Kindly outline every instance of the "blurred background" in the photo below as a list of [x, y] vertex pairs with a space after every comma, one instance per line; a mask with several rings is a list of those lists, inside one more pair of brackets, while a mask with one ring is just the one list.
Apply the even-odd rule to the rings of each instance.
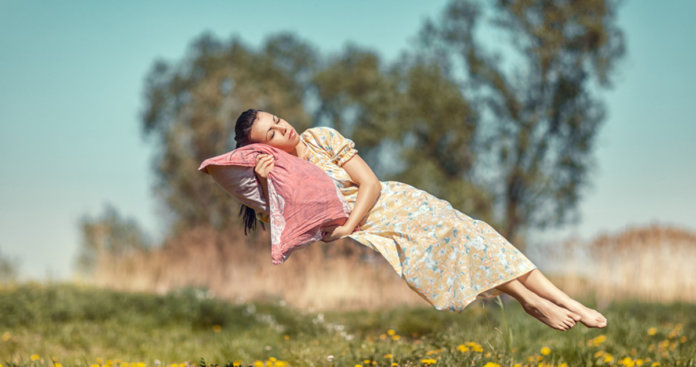
[[219, 297], [239, 301], [277, 298], [305, 308], [381, 307], [399, 304], [424, 304], [377, 254], [350, 241], [313, 245], [297, 252], [282, 266], [271, 266], [268, 232], [259, 230], [245, 239], [238, 214], [239, 205], [207, 176], [196, 170], [201, 160], [233, 149], [235, 120], [243, 110], [254, 107], [277, 113], [300, 130], [313, 126], [333, 126], [355, 141], [359, 151], [381, 179], [406, 182], [450, 201], [455, 207], [494, 226], [571, 294], [594, 296], [601, 304], [619, 296], [655, 300], [696, 300], [696, 187], [695, 144], [696, 50], [693, 45], [695, 2], [581, 1], [546, 7], [515, 2], [430, 1], [368, 2], [265, 1], [261, 2], [68, 2], [0, 1], [0, 258], [0, 281], [86, 282], [109, 288], [161, 292], [188, 286], [204, 287]]

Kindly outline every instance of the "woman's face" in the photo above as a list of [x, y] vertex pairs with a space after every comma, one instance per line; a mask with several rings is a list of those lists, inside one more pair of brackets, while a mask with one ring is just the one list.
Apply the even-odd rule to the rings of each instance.
[[272, 114], [263, 111], [259, 111], [250, 131], [250, 140], [256, 143], [264, 143], [285, 151], [290, 152], [294, 150], [300, 140], [297, 131], [286, 121]]

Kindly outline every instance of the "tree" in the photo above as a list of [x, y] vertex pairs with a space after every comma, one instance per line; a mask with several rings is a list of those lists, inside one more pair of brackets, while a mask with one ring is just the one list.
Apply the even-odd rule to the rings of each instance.
[[300, 130], [310, 126], [310, 119], [304, 108], [306, 86], [315, 62], [315, 54], [311, 47], [286, 33], [269, 38], [260, 50], [253, 50], [235, 38], [224, 44], [207, 32], [193, 42], [188, 55], [177, 65], [170, 65], [163, 61], [156, 62], [146, 81], [147, 104], [142, 116], [142, 125], [145, 136], [156, 136], [159, 151], [154, 159], [156, 175], [155, 191], [171, 213], [170, 224], [174, 233], [199, 224], [210, 224], [219, 229], [231, 224], [239, 224], [237, 217], [239, 208], [224, 191], [219, 189], [213, 180], [197, 172], [198, 165], [205, 159], [234, 149], [234, 123], [242, 110], [253, 107], [271, 111], [279, 111]]
[[82, 242], [76, 265], [80, 271], [86, 274], [90, 274], [98, 264], [100, 256], [106, 256], [111, 260], [128, 256], [140, 251], [147, 251], [151, 246], [151, 242], [135, 220], [122, 217], [112, 205], [108, 204], [103, 207], [103, 213], [97, 217], [83, 216], [80, 220], [80, 229], [82, 233]]
[[[557, 226], [574, 219], [582, 188], [588, 184], [595, 138], [599, 127], [605, 116], [605, 109], [594, 88], [610, 87], [614, 67], [624, 52], [623, 34], [616, 25], [617, 2], [609, 0], [499, 0], [494, 3], [455, 0], [448, 5], [440, 19], [427, 21], [421, 32], [421, 54], [435, 60], [444, 70], [451, 71], [461, 89], [475, 96], [476, 109], [482, 114], [480, 146], [488, 147], [487, 154], [496, 159], [495, 170], [487, 186], [494, 188], [496, 205], [502, 209], [503, 234], [511, 239], [523, 228]], [[503, 32], [510, 40], [507, 48], [489, 52], [475, 37], [476, 29], [489, 13], [489, 30]], [[504, 51], [513, 68], [506, 67], [500, 54]], [[490, 167], [478, 167], [486, 171]]]

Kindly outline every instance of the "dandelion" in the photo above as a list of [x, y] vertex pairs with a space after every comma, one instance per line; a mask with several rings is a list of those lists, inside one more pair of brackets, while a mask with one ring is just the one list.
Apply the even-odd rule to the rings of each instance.
[[388, 331], [387, 329], [387, 334], [390, 336], [394, 336], [395, 334], [395, 330], [391, 329], [389, 329]]
[[392, 364], [393, 367], [398, 366], [398, 363], [394, 362]]
[[146, 364], [143, 362], [138, 362], [136, 365], [136, 367], [146, 367]]
[[647, 333], [651, 336], [656, 335], [657, 331], [657, 328], [655, 327], [651, 327], [649, 328]]
[[54, 367], [62, 367], [62, 364], [60, 363], [56, 363], [55, 362]]
[[398, 335], [394, 335], [393, 334], [392, 339], [396, 341], [400, 340], [400, 336]]
[[465, 352], [469, 351], [469, 349], [465, 344], [461, 344], [457, 346], [457, 350], [459, 350], [461, 352]]
[[602, 334], [588, 341], [588, 345], [591, 346], [598, 346], [604, 342], [605, 340], [606, 342], [606, 335]]
[[521, 363], [517, 363], [512, 366], [514, 367], [522, 367], [522, 364]]
[[253, 365], [255, 367], [264, 367], [264, 363], [262, 361], [258, 360], [256, 360]]
[[611, 355], [607, 353], [604, 356], [604, 361], [607, 363], [609, 363], [613, 361], [614, 359], [615, 358]]
[[428, 358], [426, 359], [421, 359], [421, 363], [425, 364], [426, 365], [431, 365], [437, 363], [436, 359]]
[[31, 362], [32, 361], [35, 361], [40, 359], [40, 356], [36, 354], [32, 354], [30, 357]]
[[652, 363], [651, 367], [656, 367], [660, 366], [660, 363], [656, 361]]
[[638, 367], [639, 366], [643, 365], [644, 361], [641, 359], [637, 359], [636, 361], [635, 359], [635, 363]]
[[502, 367], [498, 364], [493, 362], [488, 362], [483, 366], [486, 367]]
[[98, 364], [91, 364], [90, 367], [100, 367], [100, 365]]
[[635, 363], [630, 357], [626, 357], [624, 358], [617, 363], [622, 364], [627, 367], [632, 367], [636, 364]]
[[362, 367], [362, 364], [355, 364], [354, 367]]
[[564, 362], [560, 364], [559, 363], [558, 367], [568, 367], [568, 364], [565, 362]]
[[393, 357], [393, 355], [391, 354], [386, 354], [385, 353], [384, 358], [388, 359], [392, 359]]
[[540, 353], [543, 355], [549, 355], [550, 353], [550, 348], [549, 348], [545, 346], [541, 348]]
[[244, 361], [241, 360], [237, 360], [233, 361], [233, 367], [238, 367], [242, 366], [242, 362]]

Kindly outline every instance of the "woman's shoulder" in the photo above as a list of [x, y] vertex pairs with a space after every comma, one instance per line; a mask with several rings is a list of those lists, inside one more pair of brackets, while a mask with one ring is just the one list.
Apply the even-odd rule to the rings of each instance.
[[329, 145], [333, 145], [336, 140], [341, 140], [346, 139], [335, 129], [330, 127], [324, 126], [319, 126], [306, 129], [301, 135], [305, 142], [313, 144], [321, 147]]

